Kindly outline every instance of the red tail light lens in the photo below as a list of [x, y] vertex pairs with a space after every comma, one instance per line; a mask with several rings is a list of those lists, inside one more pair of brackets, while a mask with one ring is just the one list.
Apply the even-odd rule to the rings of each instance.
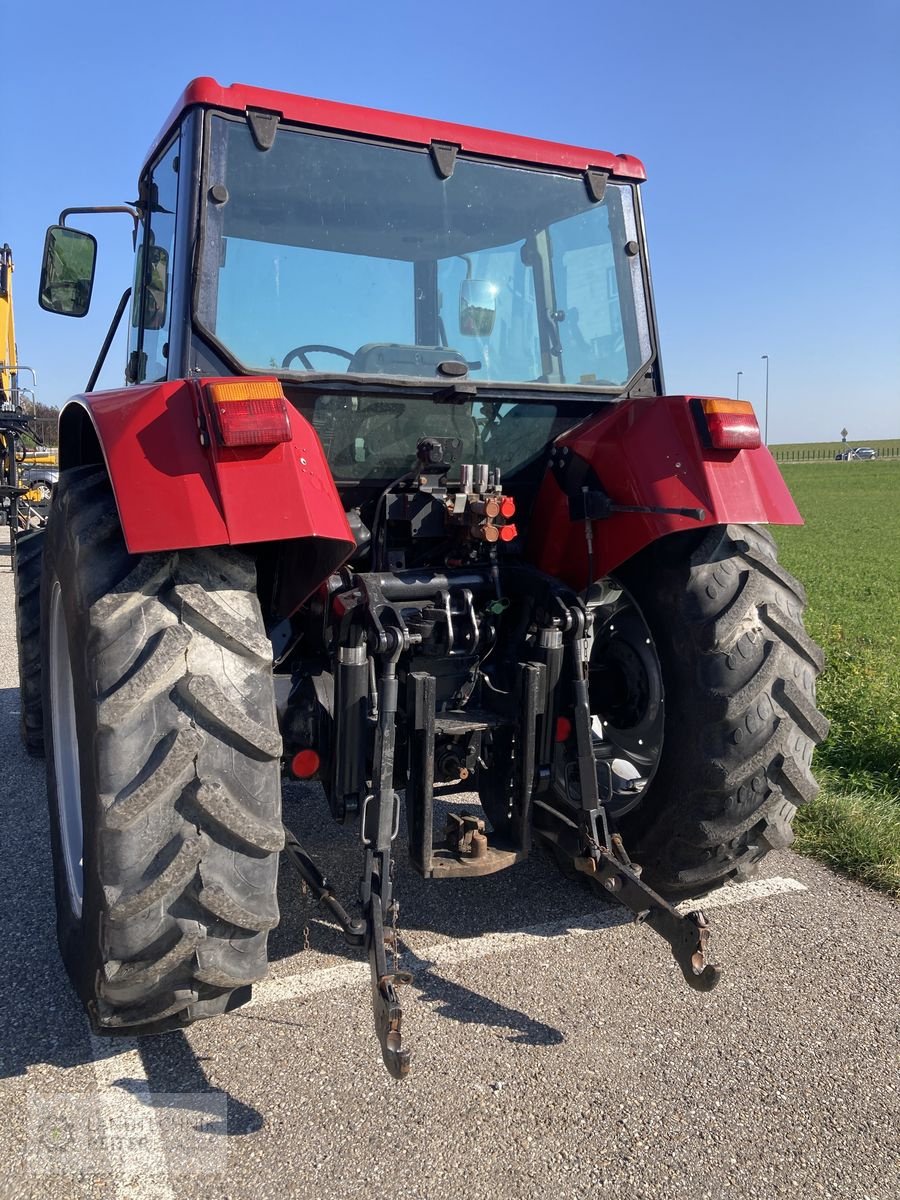
[[280, 385], [275, 380], [241, 380], [232, 382], [209, 384], [206, 389], [219, 443], [227, 447], [269, 446], [291, 441], [291, 429], [287, 402]]
[[722, 450], [757, 449], [761, 444], [760, 430], [751, 403], [744, 401], [709, 398], [705, 398], [699, 401], [706, 431], [711, 448]]

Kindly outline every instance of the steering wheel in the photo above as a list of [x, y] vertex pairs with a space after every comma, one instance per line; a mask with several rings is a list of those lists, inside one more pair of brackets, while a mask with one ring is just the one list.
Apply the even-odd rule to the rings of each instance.
[[304, 368], [311, 371], [314, 369], [307, 356], [311, 352], [331, 353], [352, 362], [354, 354], [335, 346], [324, 344], [303, 344], [291, 350], [284, 358], [282, 362], [282, 369], [289, 369], [290, 362], [295, 358], [299, 358]]

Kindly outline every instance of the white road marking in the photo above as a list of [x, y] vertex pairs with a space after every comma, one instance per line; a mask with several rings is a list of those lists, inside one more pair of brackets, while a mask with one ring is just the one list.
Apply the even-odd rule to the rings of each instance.
[[[106, 1133], [116, 1196], [121, 1200], [176, 1200], [169, 1179], [162, 1135], [153, 1109], [153, 1096], [135, 1038], [107, 1040], [91, 1035], [93, 1066], [99, 1092], [98, 1101]], [[546, 942], [547, 938], [582, 937], [623, 924], [624, 911], [612, 908], [540, 924], [521, 931], [492, 933], [478, 937], [441, 942], [414, 951], [416, 957], [435, 967], [444, 968], [503, 952], [525, 950]], [[268, 979], [256, 987], [250, 1007], [313, 997], [339, 988], [363, 986], [369, 978], [369, 966], [360, 960], [308, 973]], [[777, 895], [808, 890], [802, 883], [790, 877], [776, 877], [729, 887], [702, 901], [705, 909], [751, 903]], [[123, 1148], [123, 1129], [139, 1131]], [[680, 906], [684, 912], [695, 906], [689, 902]]]
[[[105, 1131], [116, 1196], [121, 1200], [175, 1200], [169, 1181], [163, 1141], [153, 1108], [152, 1093], [135, 1038], [102, 1039], [90, 1033], [94, 1072], [99, 1089], [98, 1102]], [[134, 1136], [124, 1139], [127, 1130], [134, 1130]]]
[[[610, 908], [542, 924], [520, 931], [491, 933], [477, 937], [442, 942], [422, 948], [410, 947], [416, 958], [426, 961], [433, 967], [447, 967], [505, 951], [526, 949], [555, 937], [580, 937], [628, 923], [625, 909]], [[253, 998], [247, 1009], [284, 1001], [307, 999], [325, 992], [366, 983], [370, 976], [368, 964], [360, 961], [287, 976], [270, 978], [255, 986]], [[728, 887], [698, 902], [689, 901], [679, 905], [679, 910], [685, 912], [698, 908], [705, 910], [748, 903], [787, 893], [807, 891], [806, 885], [790, 877], [773, 877]]]

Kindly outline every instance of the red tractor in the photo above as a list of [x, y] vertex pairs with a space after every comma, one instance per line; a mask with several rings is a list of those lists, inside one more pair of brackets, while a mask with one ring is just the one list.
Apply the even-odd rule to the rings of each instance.
[[[41, 687], [25, 690], [23, 720], [31, 750], [46, 746], [60, 948], [97, 1033], [159, 1033], [235, 1007], [265, 973], [267, 933], [279, 920], [275, 882], [282, 849], [371, 965], [375, 1022], [387, 1069], [401, 1077], [409, 1065], [391, 951], [395, 914], [393, 851], [402, 827], [413, 867], [434, 880], [485, 875], [520, 863], [536, 843], [666, 938], [689, 985], [706, 991], [720, 974], [705, 958], [706, 919], [670, 904], [750, 874], [769, 849], [789, 845], [794, 808], [815, 795], [810, 756], [828, 728], [814, 701], [822, 655], [803, 629], [804, 590], [779, 564], [765, 524], [801, 521], [746, 402], [665, 394], [641, 210], [642, 164], [632, 158], [198, 78], [186, 90], [149, 154], [133, 208], [137, 264], [85, 393], [71, 398], [59, 418], [60, 473], [47, 528], [19, 543], [23, 658], [42, 648]], [[282, 777], [319, 782], [334, 820], [357, 825], [362, 863], [358, 904], [340, 900], [280, 817]], [[46, 310], [80, 317], [90, 305], [96, 243], [67, 222], [71, 209], [48, 232], [39, 300]], [[129, 324], [126, 387], [92, 390], [121, 318]]]

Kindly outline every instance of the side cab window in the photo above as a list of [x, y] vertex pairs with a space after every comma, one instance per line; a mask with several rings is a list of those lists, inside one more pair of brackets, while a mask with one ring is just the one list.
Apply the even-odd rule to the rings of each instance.
[[173, 283], [180, 138], [176, 136], [142, 181], [141, 194], [142, 217], [136, 258], [126, 377], [127, 383], [158, 382], [168, 377], [168, 355]]

